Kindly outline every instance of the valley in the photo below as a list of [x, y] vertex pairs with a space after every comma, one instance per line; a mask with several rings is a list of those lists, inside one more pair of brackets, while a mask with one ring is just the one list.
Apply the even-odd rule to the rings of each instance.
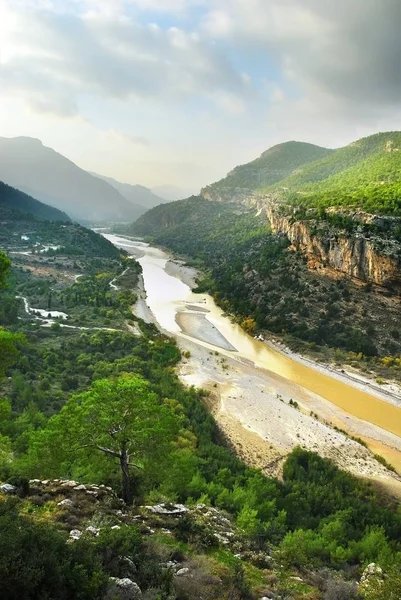
[[[4, 555], [24, 555], [39, 583], [33, 584], [4, 564], [6, 581], [21, 581], [23, 591], [45, 589], [49, 597], [62, 598], [57, 590], [70, 589], [69, 596], [105, 600], [122, 593], [118, 586], [129, 585], [134, 594], [147, 600], [259, 600], [326, 600], [339, 589], [346, 599], [369, 598], [388, 600], [387, 589], [398, 590], [401, 471], [400, 388], [401, 348], [399, 324], [397, 215], [381, 217], [341, 208], [289, 206], [288, 198], [272, 200], [265, 190], [213, 200], [202, 196], [156, 206], [132, 224], [92, 230], [73, 222], [66, 214], [6, 185], [0, 188], [0, 248], [0, 276], [0, 481], [0, 522]], [[333, 161], [337, 152], [300, 144], [301, 156], [294, 157], [292, 142], [263, 155], [264, 184], [277, 185], [301, 167], [305, 150], [311, 162]], [[43, 554], [39, 548], [46, 536], [53, 551]], [[55, 570], [48, 565], [54, 555]]]
[[[147, 305], [150, 311], [149, 319], [153, 318], [166, 333], [175, 335], [185, 358], [180, 368], [180, 378], [184, 383], [209, 390], [216, 420], [224, 423], [226, 416], [266, 442], [262, 461], [254, 458], [253, 465], [266, 466], [266, 455], [283, 459], [291, 449], [298, 445], [332, 459], [341, 467], [357, 475], [379, 479], [401, 495], [401, 480], [378, 463], [365, 447], [343, 434], [339, 429], [355, 438], [368, 438], [372, 444], [379, 445], [391, 464], [401, 470], [401, 394], [388, 394], [362, 380], [351, 379], [341, 372], [330, 373], [326, 367], [293, 359], [252, 337], [228, 319], [207, 294], [195, 294], [190, 291], [195, 285], [196, 272], [171, 259], [165, 252], [142, 243], [112, 235], [104, 234], [107, 239], [137, 256], [141, 266]], [[246, 454], [246, 442], [243, 438], [242, 442]], [[289, 401], [298, 403], [296, 409]]]

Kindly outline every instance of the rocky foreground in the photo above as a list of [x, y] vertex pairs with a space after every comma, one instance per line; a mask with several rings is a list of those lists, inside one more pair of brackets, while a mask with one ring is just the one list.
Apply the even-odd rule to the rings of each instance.
[[[7, 483], [0, 485], [0, 501], [8, 497], [20, 497], [21, 512], [38, 521], [52, 522], [60, 530], [65, 532], [66, 544], [73, 544], [82, 538], [92, 539], [98, 537], [103, 530], [115, 531], [134, 527], [147, 539], [148, 549], [153, 549], [159, 565], [173, 581], [176, 597], [181, 600], [224, 598], [224, 574], [228, 565], [237, 564], [239, 577], [245, 575], [252, 584], [251, 595], [234, 597], [239, 599], [243, 597], [264, 600], [332, 599], [342, 597], [344, 591], [357, 594], [358, 586], [361, 592], [383, 577], [382, 569], [376, 564], [368, 565], [359, 581], [346, 582], [327, 570], [323, 572], [300, 572], [286, 570], [280, 562], [279, 552], [265, 540], [252, 541], [234, 524], [227, 513], [205, 504], [186, 505], [166, 502], [130, 508], [121, 501], [110, 487], [103, 485], [85, 485], [72, 480], [44, 480], [35, 479], [14, 485]], [[144, 600], [154, 598], [146, 591], [142, 591], [136, 580], [137, 568], [131, 557], [125, 554], [119, 558], [115, 576], [110, 577], [104, 600]], [[360, 596], [343, 596], [355, 598]]]

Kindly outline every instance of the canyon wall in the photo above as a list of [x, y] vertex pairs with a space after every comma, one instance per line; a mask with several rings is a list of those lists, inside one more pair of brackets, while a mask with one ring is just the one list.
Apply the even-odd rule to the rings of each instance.
[[315, 221], [295, 221], [290, 217], [281, 215], [274, 207], [268, 206], [265, 210], [274, 233], [286, 235], [294, 248], [304, 253], [311, 262], [317, 263], [366, 282], [371, 282], [381, 286], [396, 288], [401, 288], [401, 245], [392, 239], [377, 237], [367, 237], [360, 233], [348, 235], [344, 232], [336, 231], [329, 225], [324, 231], [324, 222], [319, 224], [318, 232], [315, 231]]

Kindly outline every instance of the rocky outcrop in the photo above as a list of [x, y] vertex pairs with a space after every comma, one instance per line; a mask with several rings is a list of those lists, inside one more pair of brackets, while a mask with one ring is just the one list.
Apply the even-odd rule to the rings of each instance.
[[269, 205], [266, 209], [266, 213], [271, 225], [273, 232], [285, 235], [289, 238], [293, 248], [303, 252], [315, 266], [324, 266], [365, 282], [369, 282], [382, 286], [401, 289], [401, 245], [390, 237], [377, 235], [368, 237], [361, 232], [350, 234], [334, 228], [327, 224], [310, 220], [297, 222], [296, 217], [283, 215], [275, 206]]
[[261, 196], [257, 193], [248, 188], [243, 188], [239, 187], [235, 188], [227, 187], [214, 188], [213, 186], [207, 186], [201, 190], [201, 196], [205, 199], [211, 201], [220, 202], [241, 203], [248, 207], [254, 205]]
[[123, 578], [123, 579], [111, 577], [109, 583], [106, 593], [105, 600], [138, 600], [142, 599], [142, 593], [138, 585], [134, 582], [128, 578]]

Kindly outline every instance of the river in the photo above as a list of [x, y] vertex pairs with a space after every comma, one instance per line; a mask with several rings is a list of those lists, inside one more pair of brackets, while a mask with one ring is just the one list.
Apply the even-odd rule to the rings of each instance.
[[[375, 425], [401, 439], [401, 408], [395, 404], [369, 393], [369, 384], [349, 380], [335, 372], [332, 376], [322, 367], [313, 368], [271, 347], [262, 341], [254, 339], [224, 315], [211, 296], [204, 294], [194, 294], [189, 287], [177, 276], [170, 274], [166, 271], [166, 266], [171, 257], [162, 250], [148, 245], [142, 242], [131, 241], [114, 235], [103, 234], [113, 243], [138, 257], [143, 270], [144, 287], [146, 292], [146, 302], [160, 327], [167, 332], [182, 338], [188, 338], [209, 350], [209, 354], [216, 350], [221, 355], [251, 364], [261, 370], [275, 374], [331, 403], [346, 413], [366, 422]], [[372, 437], [368, 430], [365, 437]], [[398, 455], [396, 462], [401, 465]]]

